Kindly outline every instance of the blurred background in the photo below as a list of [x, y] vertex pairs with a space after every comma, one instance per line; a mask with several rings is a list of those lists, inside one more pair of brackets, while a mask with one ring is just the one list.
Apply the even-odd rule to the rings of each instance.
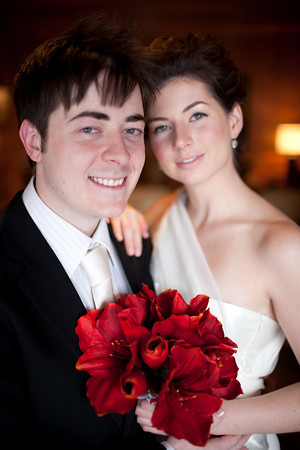
[[[147, 46], [156, 35], [188, 31], [207, 32], [230, 50], [232, 58], [247, 78], [248, 88], [248, 102], [245, 112], [246, 119], [243, 164], [243, 177], [248, 184], [282, 209], [296, 221], [300, 223], [300, 181], [298, 155], [300, 151], [300, 130], [292, 155], [290, 148], [282, 148], [278, 154], [274, 143], [278, 124], [300, 124], [300, 13], [295, 0], [107, 0], [1, 0], [0, 25], [0, 209], [18, 189], [23, 188], [29, 177], [29, 171], [26, 157], [19, 139], [12, 99], [13, 78], [25, 57], [43, 41], [62, 31], [73, 21], [98, 9], [112, 12], [136, 22], [139, 35]], [[140, 183], [149, 193], [149, 201], [163, 189], [173, 187], [157, 168], [156, 163], [149, 151], [147, 161]], [[139, 188], [135, 194], [138, 201]]]
[[[248, 90], [248, 103], [245, 110], [245, 140], [243, 160], [243, 177], [248, 184], [300, 224], [300, 152], [300, 132], [297, 126], [300, 122], [300, 13], [297, 0], [84, 0], [1, 0], [0, 19], [0, 209], [9, 201], [17, 190], [24, 188], [30, 176], [29, 165], [19, 138], [12, 97], [13, 78], [24, 59], [40, 43], [62, 31], [72, 22], [96, 9], [112, 12], [136, 22], [139, 35], [146, 46], [156, 35], [190, 31], [209, 33], [228, 49], [237, 65], [247, 78]], [[136, 205], [145, 207], [160, 194], [174, 187], [170, 181], [165, 178], [148, 149], [147, 160], [139, 185], [131, 199]], [[285, 384], [287, 373], [292, 381], [299, 381], [299, 366], [294, 361], [291, 352], [287, 349], [282, 355], [283, 361], [277, 373], [277, 383]], [[281, 436], [283, 448], [288, 449], [300, 448], [298, 436]], [[293, 128], [277, 127], [283, 124], [293, 124]], [[280, 139], [279, 131], [286, 133]], [[290, 143], [291, 132], [293, 137]]]

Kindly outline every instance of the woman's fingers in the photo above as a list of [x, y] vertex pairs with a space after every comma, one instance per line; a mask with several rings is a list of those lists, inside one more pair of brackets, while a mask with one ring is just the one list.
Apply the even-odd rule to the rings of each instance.
[[124, 241], [126, 251], [129, 256], [135, 256], [139, 257], [142, 252], [142, 239], [149, 237], [148, 227], [144, 217], [139, 211], [129, 205], [127, 205], [126, 209], [121, 216], [115, 217], [108, 219], [109, 223], [110, 222], [115, 236], [118, 241]]

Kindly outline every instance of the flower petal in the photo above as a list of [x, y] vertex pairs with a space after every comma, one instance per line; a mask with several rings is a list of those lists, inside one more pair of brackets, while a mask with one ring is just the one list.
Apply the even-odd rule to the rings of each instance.
[[145, 377], [143, 374], [135, 373], [131, 373], [130, 375], [122, 377], [91, 377], [87, 383], [87, 395], [90, 400], [90, 402], [96, 411], [97, 415], [101, 416], [112, 412], [123, 414], [130, 412], [135, 406], [137, 397], [145, 392], [147, 388]]
[[169, 350], [167, 341], [163, 338], [159, 336], [155, 335], [151, 335], [143, 344], [142, 349], [142, 357], [145, 362], [151, 369], [156, 370], [163, 365], [167, 358]]
[[171, 315], [174, 314], [178, 315], [186, 313], [189, 307], [181, 295], [177, 290], [172, 290], [170, 289], [163, 292], [156, 297], [153, 301], [151, 307], [153, 315], [156, 320], [162, 320], [167, 318]]
[[188, 310], [188, 314], [192, 316], [193, 315], [197, 315], [203, 314], [206, 309], [208, 305], [209, 299], [209, 298], [211, 298], [206, 295], [199, 294], [190, 301], [190, 304]]
[[197, 326], [197, 320], [195, 320], [191, 317], [187, 315], [173, 315], [165, 320], [159, 321], [155, 323], [152, 329], [152, 334], [156, 334], [162, 336], [166, 339], [172, 341], [176, 341], [181, 342], [187, 346], [201, 346], [204, 342], [202, 338], [199, 334]]
[[77, 326], [75, 330], [79, 338], [79, 344], [82, 351], [85, 351], [89, 346], [98, 344], [100, 339], [101, 342], [103, 338], [99, 334], [96, 328], [96, 321], [101, 313], [99, 310], [90, 310], [89, 313], [79, 318]]
[[205, 445], [209, 435], [210, 426], [212, 422], [212, 414], [218, 410], [222, 404], [222, 400], [212, 395], [211, 389], [205, 374], [205, 368], [206, 366], [205, 357], [199, 348], [184, 349], [177, 345], [172, 348], [172, 354], [170, 358], [170, 368], [168, 376], [163, 386], [159, 395], [152, 419], [153, 426], [179, 439], [186, 439], [194, 445]]

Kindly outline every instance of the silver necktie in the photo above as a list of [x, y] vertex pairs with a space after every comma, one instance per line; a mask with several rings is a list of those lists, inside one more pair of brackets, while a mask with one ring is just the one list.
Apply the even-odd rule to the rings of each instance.
[[109, 264], [109, 257], [107, 249], [103, 245], [99, 244], [93, 249], [88, 251], [84, 258], [82, 259], [81, 264], [86, 274], [91, 287], [95, 308], [99, 309], [105, 306], [109, 302], [114, 302], [114, 297], [112, 283], [112, 276]]

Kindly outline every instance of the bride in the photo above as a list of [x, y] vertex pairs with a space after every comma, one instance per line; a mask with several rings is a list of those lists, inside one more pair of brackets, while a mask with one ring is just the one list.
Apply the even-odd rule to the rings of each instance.
[[[300, 362], [299, 320], [300, 316], [300, 234], [298, 226], [249, 188], [242, 180], [235, 168], [240, 145], [239, 137], [243, 127], [243, 112], [244, 94], [240, 74], [224, 49], [210, 38], [189, 33], [186, 37], [157, 38], [150, 47], [155, 64], [154, 76], [159, 92], [149, 110], [147, 120], [150, 145], [162, 170], [171, 178], [181, 183], [183, 188], [161, 199], [146, 212], [145, 216], [149, 225], [154, 245], [151, 268], [157, 293], [169, 288], [178, 290], [187, 301], [200, 293], [210, 296], [209, 308], [223, 324], [227, 336], [238, 344], [237, 361], [239, 369], [238, 377], [244, 393], [241, 398], [223, 403], [224, 419], [213, 430], [214, 435], [252, 435], [245, 445], [248, 449], [280, 449], [279, 442], [275, 433], [300, 432], [300, 383], [262, 395], [265, 377], [273, 371], [285, 337]], [[142, 403], [137, 409], [138, 420], [145, 430], [158, 433], [151, 425], [152, 406]], [[112, 223], [116, 234], [121, 232], [121, 223], [117, 219]], [[129, 210], [126, 218], [135, 217]]]

